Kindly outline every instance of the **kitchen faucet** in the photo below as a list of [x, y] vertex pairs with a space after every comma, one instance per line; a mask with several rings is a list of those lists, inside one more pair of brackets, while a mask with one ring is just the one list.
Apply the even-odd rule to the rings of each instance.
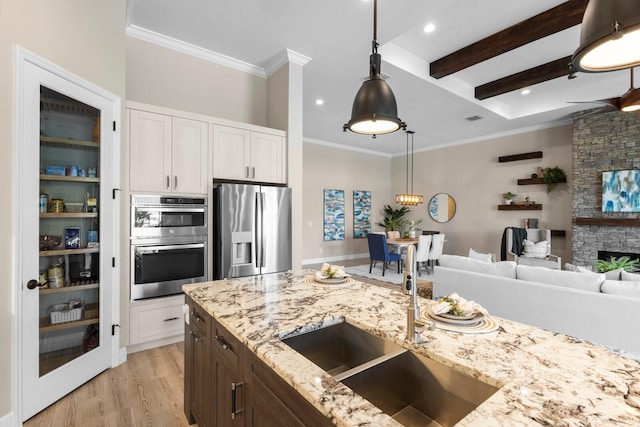
[[[415, 253], [416, 249], [414, 245], [409, 245], [407, 249], [404, 276], [404, 281], [403, 292], [409, 295], [409, 304], [407, 310], [407, 339], [411, 339], [416, 344], [420, 343], [420, 334], [427, 325], [424, 321], [420, 319], [420, 313], [417, 300], [417, 285], [416, 272]], [[432, 322], [429, 329], [433, 330], [436, 324]]]

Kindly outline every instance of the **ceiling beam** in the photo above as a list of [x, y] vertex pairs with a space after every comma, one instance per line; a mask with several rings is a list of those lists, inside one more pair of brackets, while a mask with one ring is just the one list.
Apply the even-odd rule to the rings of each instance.
[[570, 0], [557, 6], [501, 31], [430, 63], [430, 75], [438, 79], [454, 73], [532, 42], [581, 23], [588, 0]]
[[527, 70], [484, 84], [475, 88], [475, 99], [482, 100], [512, 91], [520, 89], [570, 74], [571, 55]]

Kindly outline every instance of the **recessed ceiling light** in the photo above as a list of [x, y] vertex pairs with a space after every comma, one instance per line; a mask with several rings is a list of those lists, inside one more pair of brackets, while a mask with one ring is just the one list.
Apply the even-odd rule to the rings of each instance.
[[435, 31], [435, 24], [431, 23], [427, 23], [429, 24], [425, 25], [424, 30], [425, 33], [430, 33], [434, 31]]
[[323, 105], [324, 103], [323, 99], [316, 99], [315, 103], [317, 104], [315, 105]]
[[525, 89], [521, 91], [521, 95], [527, 95], [531, 93], [530, 89]]

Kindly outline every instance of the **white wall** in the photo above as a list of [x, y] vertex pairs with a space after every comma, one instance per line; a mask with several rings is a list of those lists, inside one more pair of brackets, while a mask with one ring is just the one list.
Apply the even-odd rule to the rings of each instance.
[[[39, 0], [0, 0], [0, 97], [0, 138], [3, 154], [0, 160], [0, 198], [8, 203], [12, 200], [13, 170], [12, 157], [14, 95], [14, 48], [18, 45], [111, 92], [124, 99], [125, 87], [125, 0], [114, 0], [106, 2], [75, 0], [58, 0], [54, 2]], [[4, 245], [0, 245], [0, 258], [3, 264], [0, 273], [0, 338], [0, 419], [10, 413], [12, 404], [11, 387], [11, 368], [13, 307], [13, 292], [18, 290], [19, 285], [13, 278], [11, 268], [15, 260], [10, 244], [12, 218], [10, 206], [0, 211], [0, 235], [5, 237]]]
[[[391, 202], [391, 157], [359, 151], [345, 150], [336, 145], [329, 146], [305, 142], [303, 167], [304, 185], [304, 199], [302, 224], [303, 236], [303, 263], [321, 259], [342, 259], [354, 254], [368, 253], [367, 239], [353, 239], [353, 190], [367, 190], [372, 192], [372, 230], [383, 230], [373, 224], [382, 218], [380, 212], [385, 204]], [[323, 241], [323, 189], [345, 189], [345, 240], [337, 241]]]

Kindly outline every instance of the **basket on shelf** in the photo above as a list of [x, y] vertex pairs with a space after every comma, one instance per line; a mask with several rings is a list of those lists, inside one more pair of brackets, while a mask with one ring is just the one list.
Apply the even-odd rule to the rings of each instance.
[[49, 307], [49, 309], [51, 324], [56, 324], [70, 322], [79, 320], [82, 318], [82, 314], [84, 310], [84, 303], [81, 303], [80, 307], [73, 308], [68, 304], [56, 304]]

